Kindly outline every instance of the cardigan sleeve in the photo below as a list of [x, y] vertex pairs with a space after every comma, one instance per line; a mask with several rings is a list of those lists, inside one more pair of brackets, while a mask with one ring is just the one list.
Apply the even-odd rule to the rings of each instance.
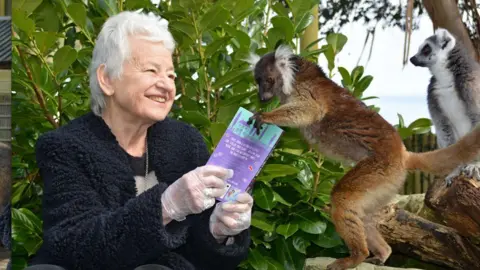
[[[250, 230], [246, 229], [234, 237], [234, 244], [228, 245], [218, 243], [209, 230], [209, 220], [214, 208], [214, 206], [193, 217], [192, 221], [192, 225], [189, 230], [189, 237], [186, 244], [182, 249], [184, 256], [195, 265], [196, 269], [209, 270], [223, 269], [222, 270], [236, 269], [241, 262], [247, 259], [250, 242]], [[190, 137], [195, 145], [195, 160], [196, 166], [202, 166], [206, 164], [210, 155], [201, 135], [197, 133]]]
[[44, 223], [43, 256], [39, 256], [38, 262], [60, 265], [68, 269], [131, 269], [159, 254], [172, 250], [185, 243], [188, 228], [187, 221], [183, 222], [172, 221], [165, 227], [162, 221], [161, 193], [167, 188], [166, 184], [160, 183], [140, 195], [129, 200], [124, 205], [113, 209], [105, 205], [102, 198], [93, 187], [88, 175], [92, 173], [83, 168], [90, 166], [90, 155], [82, 149], [82, 144], [61, 133], [44, 134], [37, 142], [36, 149], [37, 162], [44, 184], [43, 215]]

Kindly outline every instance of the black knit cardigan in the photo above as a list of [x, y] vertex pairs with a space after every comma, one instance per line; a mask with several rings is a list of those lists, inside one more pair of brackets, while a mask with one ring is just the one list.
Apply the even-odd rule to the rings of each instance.
[[172, 221], [164, 227], [162, 220], [161, 195], [169, 185], [187, 172], [205, 164], [210, 156], [202, 137], [196, 129], [182, 122], [168, 118], [152, 126], [148, 131], [149, 165], [155, 171], [159, 184], [137, 196], [133, 171], [130, 166], [127, 154], [119, 145], [115, 137], [103, 120], [92, 113], [88, 113], [53, 131], [46, 133], [39, 138], [36, 145], [36, 158], [44, 184], [43, 209], [44, 243], [31, 264], [47, 263], [59, 265], [69, 269], [126, 269], [131, 270], [137, 266], [150, 263], [162, 264], [176, 270], [189, 269], [235, 269], [238, 264], [247, 257], [250, 240], [250, 230], [245, 230], [235, 237], [235, 241], [233, 245], [218, 244], [209, 231], [209, 217], [214, 207], [198, 215], [191, 215], [183, 222]]

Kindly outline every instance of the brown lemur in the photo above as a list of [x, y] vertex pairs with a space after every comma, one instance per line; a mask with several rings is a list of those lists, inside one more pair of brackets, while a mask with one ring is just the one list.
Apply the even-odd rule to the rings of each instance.
[[[331, 214], [336, 230], [348, 246], [350, 253], [349, 257], [338, 259], [326, 268], [330, 270], [337, 270], [353, 268], [364, 261], [382, 265], [391, 254], [391, 249], [372, 223], [370, 214], [387, 203], [403, 185], [408, 171], [417, 169], [438, 175], [446, 175], [458, 166], [473, 160], [480, 154], [480, 126], [475, 128], [455, 143], [445, 148], [423, 153], [415, 153], [407, 151], [396, 129], [377, 113], [369, 108], [346, 89], [340, 86], [327, 77], [319, 66], [292, 53], [289, 47], [282, 45], [272, 52], [260, 57], [252, 53], [250, 60], [258, 90], [259, 99], [265, 103], [277, 95], [281, 106], [269, 112], [257, 112], [250, 118], [249, 123], [254, 125], [258, 132], [264, 122], [286, 127], [298, 128], [308, 143], [316, 147], [324, 155], [335, 160], [356, 164], [334, 186], [331, 193]], [[373, 256], [367, 259], [370, 250]]]

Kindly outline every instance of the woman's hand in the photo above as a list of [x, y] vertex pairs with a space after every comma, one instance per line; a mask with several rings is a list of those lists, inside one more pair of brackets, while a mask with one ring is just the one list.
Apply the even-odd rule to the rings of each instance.
[[253, 199], [250, 194], [244, 192], [237, 195], [236, 201], [221, 203], [217, 204], [210, 218], [210, 230], [212, 234], [219, 242], [223, 242], [228, 236], [233, 236], [238, 234], [244, 230], [250, 227], [251, 221], [251, 212], [253, 205]]
[[168, 187], [162, 195], [161, 199], [163, 211], [169, 217], [178, 221], [184, 220], [187, 215], [199, 213], [211, 207], [215, 204], [215, 198], [224, 194], [226, 189], [225, 180], [233, 176], [233, 170], [223, 168], [215, 166], [207, 165], [195, 169], [187, 173]]

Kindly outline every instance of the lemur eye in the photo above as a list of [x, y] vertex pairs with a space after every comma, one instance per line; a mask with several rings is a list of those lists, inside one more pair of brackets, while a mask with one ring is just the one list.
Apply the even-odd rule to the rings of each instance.
[[422, 49], [422, 51], [421, 51], [423, 55], [427, 55], [431, 53], [432, 49], [431, 49], [430, 45], [426, 44], [428, 45], [425, 45]]

